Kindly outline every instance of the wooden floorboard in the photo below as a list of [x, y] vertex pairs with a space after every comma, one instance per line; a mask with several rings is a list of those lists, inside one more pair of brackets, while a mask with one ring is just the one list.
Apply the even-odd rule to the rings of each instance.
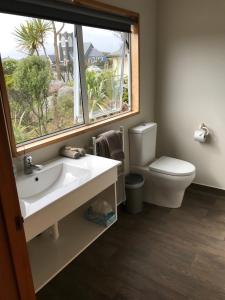
[[187, 190], [182, 207], [178, 209], [169, 209], [146, 204], [142, 213], [135, 215], [130, 215], [121, 209], [118, 222], [85, 251], [38, 293], [37, 300], [142, 300], [175, 299], [180, 300], [184, 299], [203, 300], [225, 300], [225, 197], [195, 189]]

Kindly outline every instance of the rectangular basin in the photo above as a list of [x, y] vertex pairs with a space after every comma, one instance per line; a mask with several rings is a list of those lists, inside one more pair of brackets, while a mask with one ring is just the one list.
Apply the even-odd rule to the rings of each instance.
[[30, 175], [24, 175], [18, 176], [16, 181], [21, 210], [22, 214], [25, 219], [43, 209], [59, 199], [81, 187], [88, 182], [95, 179], [98, 176], [120, 164], [120, 162], [104, 158], [91, 155], [86, 155], [86, 156], [77, 160], [66, 158], [59, 158], [51, 162], [45, 164], [42, 170], [38, 171], [34, 171], [34, 173]]

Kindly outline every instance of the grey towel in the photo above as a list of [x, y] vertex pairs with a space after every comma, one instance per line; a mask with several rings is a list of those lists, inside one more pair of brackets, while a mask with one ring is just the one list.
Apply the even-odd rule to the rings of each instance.
[[97, 155], [104, 157], [110, 158], [110, 154], [107, 142], [104, 136], [99, 136], [96, 140], [96, 145]]
[[102, 156], [110, 158], [121, 161], [124, 160], [123, 144], [122, 139], [122, 134], [113, 130], [101, 134], [96, 140], [97, 155]]

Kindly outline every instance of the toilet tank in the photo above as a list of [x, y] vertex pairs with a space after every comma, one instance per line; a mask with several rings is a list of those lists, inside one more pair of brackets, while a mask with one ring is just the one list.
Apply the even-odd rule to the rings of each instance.
[[155, 159], [156, 147], [157, 123], [143, 123], [135, 127], [129, 129], [129, 138], [130, 160], [130, 164], [133, 165], [140, 166], [144, 166], [150, 163]]

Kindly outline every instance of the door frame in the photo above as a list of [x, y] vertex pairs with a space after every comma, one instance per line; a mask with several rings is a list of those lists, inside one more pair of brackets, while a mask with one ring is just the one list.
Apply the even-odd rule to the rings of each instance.
[[36, 300], [32, 277], [27, 247], [23, 225], [23, 220], [20, 209], [16, 186], [15, 178], [13, 172], [13, 167], [11, 151], [3, 106], [3, 96], [0, 90], [0, 93], [0, 154], [0, 227], [0, 257], [4, 258], [2, 267], [4, 271], [3, 277], [0, 283], [2, 286], [0, 289], [0, 299], [21, 300]]

